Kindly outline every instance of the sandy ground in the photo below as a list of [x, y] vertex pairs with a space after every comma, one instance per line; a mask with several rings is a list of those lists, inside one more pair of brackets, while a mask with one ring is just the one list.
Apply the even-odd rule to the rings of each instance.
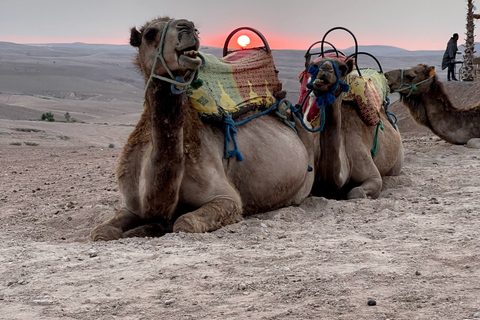
[[[379, 199], [339, 201], [310, 196], [298, 207], [290, 207], [254, 216], [214, 232], [203, 234], [168, 234], [160, 238], [137, 238], [101, 243], [89, 242], [88, 233], [100, 222], [111, 216], [122, 203], [113, 172], [123, 144], [141, 113], [141, 78], [131, 67], [129, 52], [112, 65], [113, 54], [57, 55], [54, 59], [43, 52], [9, 56], [3, 51], [0, 78], [1, 89], [0, 104], [0, 319], [337, 319], [449, 319], [472, 319], [480, 310], [480, 150], [446, 143], [413, 122], [403, 106], [396, 102], [390, 109], [398, 117], [405, 150], [405, 163], [401, 176], [385, 179], [385, 187]], [[295, 95], [295, 77], [301, 70], [303, 53], [297, 54], [294, 66], [288, 63], [293, 57], [276, 52], [276, 62], [285, 88]], [[465, 105], [480, 99], [480, 84], [448, 83], [448, 89], [454, 101]], [[56, 122], [34, 121], [49, 110], [55, 114]], [[398, 66], [409, 67], [412, 59], [396, 59]], [[63, 117], [67, 111], [77, 122], [68, 124]], [[383, 68], [388, 70], [398, 67], [390, 63]], [[368, 300], [375, 300], [376, 306], [368, 306]], [[39, 65], [36, 74], [32, 64]]]

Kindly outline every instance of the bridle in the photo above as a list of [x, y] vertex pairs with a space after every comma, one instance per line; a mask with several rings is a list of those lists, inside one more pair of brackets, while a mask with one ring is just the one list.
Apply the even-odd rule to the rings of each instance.
[[[175, 76], [172, 72], [168, 67], [166, 62], [163, 56], [163, 52], [166, 33], [170, 24], [173, 20], [169, 20], [165, 26], [162, 32], [159, 45], [158, 50], [154, 63], [152, 67], [150, 76], [146, 84], [145, 89], [145, 95], [150, 84], [153, 78], [155, 78], [166, 82], [171, 83], [171, 90], [173, 94], [180, 94], [186, 91], [186, 90], [196, 78], [198, 73], [198, 69], [196, 69], [194, 74], [190, 77], [189, 81], [185, 82], [184, 76]], [[167, 72], [169, 74], [170, 78], [154, 74], [159, 59]], [[204, 58], [200, 55], [199, 55], [203, 62], [204, 64]]]
[[417, 91], [418, 89], [418, 85], [422, 84], [428, 81], [435, 76], [435, 73], [432, 69], [433, 73], [426, 79], [413, 84], [405, 84], [404, 81], [404, 71], [403, 69], [399, 69], [401, 72], [401, 83], [399, 88], [392, 91], [395, 92], [399, 92], [410, 89], [409, 93], [405, 96], [408, 98], [411, 95], [413, 91]]

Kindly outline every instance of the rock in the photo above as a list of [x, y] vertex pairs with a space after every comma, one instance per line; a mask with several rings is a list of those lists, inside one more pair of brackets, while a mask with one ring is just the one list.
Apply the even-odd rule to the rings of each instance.
[[49, 299], [40, 299], [36, 300], [33, 300], [34, 303], [40, 305], [49, 305], [53, 304], [53, 300]]
[[466, 145], [468, 148], [479, 149], [480, 149], [480, 138], [473, 138], [469, 140]]
[[376, 301], [372, 299], [369, 299], [367, 303], [368, 306], [376, 306]]
[[175, 301], [175, 299], [168, 299], [164, 301], [165, 305], [172, 305]]
[[480, 318], [480, 312], [476, 312], [473, 317], [476, 318]]
[[89, 252], [89, 257], [92, 258], [96, 257], [98, 256], [98, 252], [94, 251], [96, 250], [90, 249]]

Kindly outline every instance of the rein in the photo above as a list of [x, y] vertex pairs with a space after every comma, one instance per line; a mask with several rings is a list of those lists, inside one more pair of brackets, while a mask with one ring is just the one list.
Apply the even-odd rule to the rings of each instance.
[[404, 70], [402, 69], [400, 69], [401, 73], [401, 83], [400, 88], [399, 88], [393, 91], [395, 92], [399, 92], [410, 89], [410, 90], [406, 97], [408, 98], [412, 93], [413, 91], [417, 91], [418, 89], [418, 87], [417, 86], [424, 83], [428, 81], [433, 77], [435, 76], [435, 73], [431, 75], [426, 79], [416, 83], [412, 84], [409, 85], [404, 83], [404, 75], [403, 77]]
[[[172, 20], [169, 20], [164, 28], [162, 32], [157, 54], [154, 63], [152, 67], [150, 76], [146, 84], [144, 94], [146, 95], [147, 90], [153, 78], [159, 79], [171, 84], [171, 89], [172, 93], [178, 95], [184, 93], [191, 84], [193, 85], [196, 84], [191, 82], [197, 82], [196, 77], [198, 73], [198, 68], [195, 73], [186, 83], [183, 76], [174, 76], [171, 70], [169, 69], [163, 56], [163, 52], [166, 33], [170, 24]], [[158, 60], [160, 60], [163, 66], [171, 78], [169, 78], [155, 74], [155, 70], [157, 65]], [[204, 65], [205, 61], [203, 57], [199, 55], [203, 62], [202, 66]], [[201, 81], [200, 79], [197, 80]]]

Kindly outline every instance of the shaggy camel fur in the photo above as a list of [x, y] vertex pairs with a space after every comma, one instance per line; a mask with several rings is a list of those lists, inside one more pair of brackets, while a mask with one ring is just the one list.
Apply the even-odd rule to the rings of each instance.
[[471, 138], [480, 138], [480, 103], [466, 108], [456, 108], [449, 98], [443, 85], [435, 74], [435, 67], [422, 64], [420, 64], [409, 69], [401, 70], [395, 70], [385, 73], [390, 87], [392, 91], [400, 92], [400, 101], [409, 109], [410, 113], [417, 123], [427, 127], [435, 134], [444, 140], [453, 144], [466, 144]]
[[[146, 108], [139, 122], [128, 139], [116, 169], [120, 192], [124, 199], [124, 206], [109, 220], [96, 227], [91, 233], [91, 240], [109, 240], [132, 236], [161, 235], [167, 232], [208, 232], [239, 221], [243, 215], [267, 211], [290, 205], [297, 205], [309, 195], [314, 178], [313, 167], [313, 136], [305, 130], [299, 130], [298, 134], [271, 115], [265, 115], [239, 126], [236, 140], [245, 160], [240, 162], [232, 158], [224, 159], [224, 134], [222, 128], [202, 122], [184, 93], [176, 94], [171, 93], [170, 79], [183, 76], [187, 82], [194, 76], [196, 69], [202, 64], [197, 52], [200, 45], [194, 24], [186, 20], [175, 20], [165, 17], [149, 21], [139, 30], [132, 28], [130, 44], [138, 49], [136, 64], [144, 75], [147, 85], [145, 98]], [[157, 58], [157, 51], [166, 63], [157, 63], [154, 72], [161, 77], [149, 80], [151, 71]], [[159, 45], [165, 28], [164, 45]]]
[[[372, 158], [371, 152], [377, 130], [377, 126], [367, 126], [358, 115], [353, 102], [342, 100], [340, 95], [341, 91], [340, 85], [333, 95], [339, 98], [325, 108], [325, 122], [323, 130], [315, 134], [315, 145], [318, 146], [315, 151], [315, 166], [316, 178], [312, 194], [336, 198], [377, 198], [382, 190], [382, 177], [386, 175], [399, 175], [403, 164], [403, 147], [400, 133], [390, 124], [383, 108], [380, 115], [384, 128], [378, 132], [378, 153]], [[344, 62], [337, 58], [333, 58], [323, 64], [321, 60], [317, 65], [321, 64], [319, 71], [313, 83], [313, 91], [317, 97], [330, 92], [338, 79], [334, 70], [333, 64], [337, 65], [340, 81], [344, 81], [347, 74], [351, 72], [354, 66], [354, 59], [349, 59]]]

